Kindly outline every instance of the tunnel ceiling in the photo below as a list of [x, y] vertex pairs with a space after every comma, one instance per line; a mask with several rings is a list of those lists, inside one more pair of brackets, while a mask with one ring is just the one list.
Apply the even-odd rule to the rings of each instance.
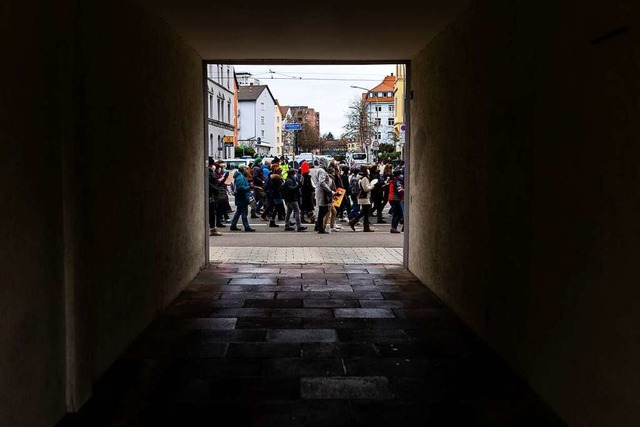
[[424, 0], [420, 4], [390, 3], [381, 6], [367, 5], [351, 5], [334, 0], [313, 2], [279, 2], [277, 8], [265, 1], [142, 0], [149, 7], [157, 11], [205, 60], [262, 61], [302, 62], [307, 61], [332, 62], [342, 61], [375, 62], [408, 60], [423, 47], [468, 4], [468, 0]]

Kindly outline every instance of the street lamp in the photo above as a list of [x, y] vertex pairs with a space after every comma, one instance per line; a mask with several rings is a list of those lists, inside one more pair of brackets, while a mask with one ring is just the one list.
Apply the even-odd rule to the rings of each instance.
[[[379, 129], [379, 115], [378, 108], [379, 110], [377, 96], [374, 96], [375, 107], [376, 113], [376, 120], [375, 122], [376, 134], [375, 136], [377, 140], [377, 137]], [[371, 90], [363, 87], [352, 85], [349, 87], [364, 90], [369, 94], [369, 93], [373, 93]], [[368, 159], [369, 161], [370, 150], [369, 146], [368, 146], [366, 151]]]

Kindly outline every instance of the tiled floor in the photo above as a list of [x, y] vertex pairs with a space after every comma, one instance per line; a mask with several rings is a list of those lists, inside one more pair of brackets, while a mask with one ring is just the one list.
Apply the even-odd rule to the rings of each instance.
[[370, 264], [401, 264], [403, 260], [403, 248], [357, 247], [294, 247], [286, 248], [264, 247], [211, 247], [210, 249], [210, 262], [267, 264], [294, 263], [304, 264], [317, 263]]
[[563, 425], [507, 367], [491, 354], [439, 300], [400, 265], [290, 264], [249, 265], [217, 263], [200, 273], [172, 305], [127, 351], [97, 385], [94, 396], [79, 413], [61, 422], [63, 426], [356, 426], [559, 426]]

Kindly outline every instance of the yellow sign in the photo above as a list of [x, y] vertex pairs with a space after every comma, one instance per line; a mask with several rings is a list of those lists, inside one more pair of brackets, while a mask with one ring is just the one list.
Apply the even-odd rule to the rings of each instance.
[[223, 142], [226, 143], [233, 143], [234, 141], [234, 137], [232, 136], [223, 136]]

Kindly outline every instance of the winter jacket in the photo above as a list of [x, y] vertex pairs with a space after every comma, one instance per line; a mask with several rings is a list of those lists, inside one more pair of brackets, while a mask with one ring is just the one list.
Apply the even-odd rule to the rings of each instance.
[[365, 197], [361, 197], [358, 194], [358, 203], [361, 205], [370, 205], [371, 203], [370, 195], [375, 186], [371, 184], [368, 176], [363, 176], [360, 180], [360, 188], [364, 191]]
[[283, 185], [284, 187], [284, 198], [283, 196], [285, 202], [300, 202], [301, 196], [301, 183], [297, 176], [292, 176], [288, 176]]
[[235, 203], [236, 207], [244, 207], [249, 205], [248, 201], [247, 194], [250, 190], [250, 185], [248, 180], [246, 176], [237, 169], [234, 174], [235, 199]]
[[[331, 182], [331, 179], [327, 173], [322, 168], [317, 168], [324, 173], [318, 172], [317, 175], [318, 179], [317, 184], [315, 188], [315, 194], [316, 204], [319, 206], [329, 206], [332, 202], [331, 198], [333, 191], [330, 186]], [[313, 181], [313, 175], [312, 178]]]
[[392, 177], [389, 182], [389, 190], [388, 201], [402, 201], [404, 198], [404, 193], [403, 180], [399, 177]]

